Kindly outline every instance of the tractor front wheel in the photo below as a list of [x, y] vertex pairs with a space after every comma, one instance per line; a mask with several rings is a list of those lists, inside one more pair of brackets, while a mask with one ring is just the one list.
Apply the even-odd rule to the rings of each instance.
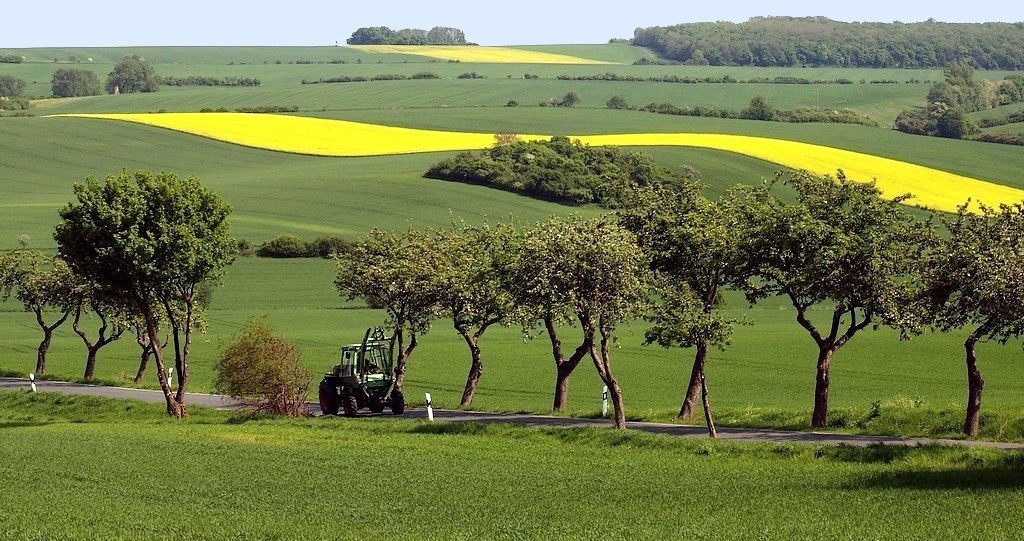
[[356, 397], [353, 395], [349, 395], [343, 398], [343, 403], [344, 415], [348, 417], [354, 417], [357, 415], [358, 407], [358, 403]]
[[319, 400], [322, 413], [326, 415], [337, 415], [339, 407], [337, 392], [336, 388], [325, 379], [321, 381], [319, 388]]
[[404, 413], [405, 407], [404, 394], [400, 391], [396, 390], [391, 392], [390, 406], [392, 413], [396, 415], [400, 415]]

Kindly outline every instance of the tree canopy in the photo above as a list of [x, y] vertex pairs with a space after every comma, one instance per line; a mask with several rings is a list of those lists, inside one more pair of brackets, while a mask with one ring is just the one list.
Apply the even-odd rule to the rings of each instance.
[[966, 204], [960, 208], [957, 216], [943, 220], [950, 236], [942, 240], [932, 254], [928, 277], [928, 298], [932, 303], [930, 313], [935, 327], [943, 332], [969, 331], [965, 343], [968, 384], [968, 400], [964, 431], [969, 436], [977, 436], [980, 425], [981, 398], [984, 382], [977, 361], [975, 347], [978, 342], [991, 340], [1004, 344], [1011, 339], [1024, 334], [1024, 205], [1018, 204], [996, 208], [981, 205], [979, 213], [968, 212]]
[[[810, 335], [818, 349], [816, 388], [812, 426], [824, 427], [827, 419], [831, 359], [834, 353], [866, 327], [880, 323], [902, 328], [915, 323], [906, 307], [925, 263], [924, 254], [930, 240], [931, 229], [900, 204], [907, 196], [884, 200], [874, 183], [848, 180], [841, 170], [836, 178], [819, 178], [802, 171], [788, 176], [785, 182], [797, 192], [797, 203], [786, 203], [765, 189], [749, 205], [752, 226], [747, 260], [751, 266], [750, 275], [754, 277], [746, 286], [747, 297], [752, 302], [771, 296], [781, 295], [789, 299], [796, 312], [796, 320]], [[819, 312], [829, 314], [822, 326], [813, 322], [813, 306], [827, 306]]]
[[364, 298], [372, 305], [386, 309], [389, 326], [395, 329], [399, 352], [395, 367], [396, 391], [402, 392], [408, 360], [418, 344], [419, 336], [429, 332], [438, 301], [433, 286], [434, 270], [427, 261], [425, 236], [421, 232], [410, 230], [402, 234], [374, 229], [350, 251], [338, 254], [335, 285], [341, 295], [349, 299]]
[[[59, 253], [77, 275], [90, 282], [97, 298], [130, 305], [145, 320], [150, 343], [159, 369], [158, 378], [167, 402], [168, 413], [181, 418], [187, 413], [184, 400], [188, 382], [191, 333], [201, 311], [202, 285], [217, 283], [232, 260], [236, 242], [229, 234], [227, 218], [232, 207], [193, 177], [183, 179], [171, 173], [140, 170], [133, 174], [124, 171], [107, 177], [102, 183], [91, 176], [73, 187], [76, 199], [60, 211], [61, 220], [55, 233]], [[179, 376], [177, 392], [173, 393], [168, 381], [159, 331], [160, 307], [171, 325], [176, 369]]]
[[0, 75], [0, 97], [7, 98], [16, 98], [24, 96], [25, 89], [27, 84], [25, 80], [15, 77], [12, 75]]
[[126, 57], [115, 65], [113, 70], [108, 75], [105, 87], [106, 92], [113, 94], [115, 90], [120, 93], [153, 92], [159, 90], [159, 79], [151, 63], [136, 55], [132, 57]]
[[96, 74], [91, 70], [71, 68], [62, 68], [55, 71], [51, 79], [51, 90], [54, 97], [74, 97], [98, 95], [101, 93], [99, 80]]
[[436, 26], [429, 31], [418, 29], [409, 29], [393, 30], [385, 26], [363, 27], [356, 30], [346, 41], [350, 45], [468, 45], [463, 31], [456, 28]]

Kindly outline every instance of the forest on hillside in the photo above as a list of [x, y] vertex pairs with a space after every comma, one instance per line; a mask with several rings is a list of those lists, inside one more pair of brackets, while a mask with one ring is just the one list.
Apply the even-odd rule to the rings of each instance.
[[943, 23], [932, 20], [916, 23], [837, 22], [823, 17], [755, 17], [743, 23], [721, 22], [693, 23], [636, 29], [632, 43], [652, 49], [669, 61], [693, 65], [754, 66], [816, 66], [894, 68], [941, 68], [955, 61], [964, 61], [978, 69], [1011, 70], [1024, 69], [1024, 23]]

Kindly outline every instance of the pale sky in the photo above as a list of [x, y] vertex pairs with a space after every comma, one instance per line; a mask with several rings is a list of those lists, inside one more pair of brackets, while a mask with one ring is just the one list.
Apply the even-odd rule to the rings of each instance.
[[631, 38], [635, 28], [707, 21], [744, 21], [753, 16], [823, 16], [842, 21], [917, 22], [932, 18], [944, 22], [1024, 22], [1024, 2], [911, 2], [870, 0], [837, 2], [779, 0], [768, 2], [680, 0], [661, 2], [619, 0], [614, 2], [571, 2], [563, 0], [463, 1], [301, 0], [243, 3], [189, 0], [155, 2], [112, 0], [93, 2], [54, 0], [29, 8], [37, 13], [30, 18], [12, 17], [5, 21], [0, 36], [0, 48], [198, 45], [254, 45], [277, 46], [342, 44], [360, 26], [387, 26], [393, 29], [449, 26], [463, 29], [468, 40], [485, 45], [604, 43], [610, 38]]

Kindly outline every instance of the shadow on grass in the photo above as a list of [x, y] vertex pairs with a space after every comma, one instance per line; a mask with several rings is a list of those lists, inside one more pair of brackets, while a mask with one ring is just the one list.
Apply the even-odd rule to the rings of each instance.
[[18, 428], [42, 426], [53, 424], [52, 422], [46, 421], [0, 421], [0, 430], [14, 428]]
[[1024, 469], [1018, 468], [1006, 468], [998, 467], [934, 470], [885, 472], [861, 477], [844, 488], [856, 490], [892, 489], [977, 491], [990, 490], [1019, 490], [1024, 488]]

